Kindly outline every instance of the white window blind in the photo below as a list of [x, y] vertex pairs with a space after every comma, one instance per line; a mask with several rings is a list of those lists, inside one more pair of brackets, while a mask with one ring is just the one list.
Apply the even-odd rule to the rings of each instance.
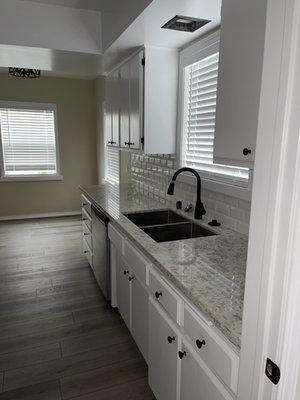
[[113, 183], [119, 183], [119, 150], [115, 148], [110, 147], [106, 147], [107, 154], [106, 159], [106, 180]]
[[19, 107], [0, 107], [0, 120], [1, 138], [4, 172], [5, 176], [12, 176], [50, 175], [58, 173], [57, 168], [56, 136], [55, 133], [55, 113], [53, 109], [32, 109]]
[[184, 128], [182, 146], [182, 159], [183, 165], [203, 171], [205, 175], [214, 179], [236, 181], [247, 181], [249, 177], [249, 170], [245, 168], [241, 168], [224, 165], [214, 164], [213, 162], [215, 119], [217, 91], [219, 53], [215, 53], [185, 68], [185, 77]]

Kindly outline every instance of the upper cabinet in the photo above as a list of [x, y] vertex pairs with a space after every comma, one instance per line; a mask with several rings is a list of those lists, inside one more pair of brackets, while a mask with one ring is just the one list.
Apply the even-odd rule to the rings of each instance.
[[244, 167], [251, 167], [254, 162], [259, 108], [264, 46], [266, 10], [266, 0], [223, 0], [222, 4], [219, 67], [218, 88], [214, 150], [214, 163], [234, 165]]
[[148, 154], [164, 154], [175, 153], [176, 131], [178, 63], [178, 51], [151, 47], [145, 47], [123, 63], [108, 76], [106, 90], [106, 114], [109, 121], [105, 124], [107, 145], [141, 151]]

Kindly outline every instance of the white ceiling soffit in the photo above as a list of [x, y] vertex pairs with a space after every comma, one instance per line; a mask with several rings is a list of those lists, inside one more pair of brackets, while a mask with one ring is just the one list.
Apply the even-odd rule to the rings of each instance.
[[86, 79], [92, 79], [96, 77], [102, 69], [102, 56], [90, 54], [74, 52], [68, 52], [64, 51], [16, 46], [12, 46], [0, 45], [0, 60], [1, 72], [8, 72], [8, 67], [38, 68], [42, 70], [42, 75], [48, 75], [79, 78]]
[[[132, 51], [143, 45], [155, 46], [173, 48], [180, 48], [195, 40], [201, 36], [214, 29], [220, 26], [221, 0], [154, 0], [135, 20], [121, 35], [104, 54], [104, 67], [106, 72], [110, 70], [122, 60], [129, 56]], [[211, 20], [211, 22], [193, 33], [162, 29], [161, 28], [165, 23], [176, 15], [180, 15]]]
[[[140, 8], [145, 4], [151, 2], [151, 0], [147, 1], [148, 0], [30, 0], [37, 3], [38, 3], [55, 5], [74, 8], [99, 11], [107, 13], [123, 13], [130, 14], [134, 10]], [[20, 0], [23, 1], [29, 1], [27, 0]]]
[[101, 28], [101, 13], [99, 12], [63, 7], [59, 7], [47, 4], [41, 4], [30, 1], [14, 0], [0, 0], [0, 44], [43, 48], [67, 51], [76, 51], [84, 53], [100, 54], [102, 51]]

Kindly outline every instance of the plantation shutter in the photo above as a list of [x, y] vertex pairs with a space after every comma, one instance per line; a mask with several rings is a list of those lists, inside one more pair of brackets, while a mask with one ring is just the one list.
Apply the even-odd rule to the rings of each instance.
[[115, 148], [110, 147], [106, 147], [107, 154], [106, 161], [106, 180], [107, 180], [113, 183], [119, 183], [119, 150]]
[[0, 121], [1, 139], [3, 156], [4, 172], [6, 176], [32, 175], [47, 174], [57, 174], [56, 146], [55, 131], [55, 119], [54, 110], [19, 108], [0, 108]]
[[207, 174], [213, 176], [227, 176], [237, 180], [243, 181], [248, 180], [249, 174], [249, 169], [216, 164], [213, 163], [214, 138], [218, 72], [218, 65], [219, 53], [216, 53], [191, 65], [186, 68], [185, 107], [185, 121], [182, 158], [184, 165], [193, 168], [203, 171]]

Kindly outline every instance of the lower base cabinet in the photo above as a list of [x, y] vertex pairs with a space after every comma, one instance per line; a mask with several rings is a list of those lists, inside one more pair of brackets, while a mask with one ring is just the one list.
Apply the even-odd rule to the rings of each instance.
[[131, 331], [132, 335], [142, 354], [147, 363], [148, 361], [148, 300], [149, 298], [147, 290], [137, 277], [132, 273], [133, 278], [134, 278], [131, 282]]
[[[142, 257], [135, 257], [135, 250], [122, 253], [119, 241], [113, 241], [111, 248], [112, 292], [112, 302], [118, 307], [119, 311], [148, 365], [148, 374], [149, 384], [157, 400], [233, 400], [237, 398], [234, 393], [236, 380], [235, 376], [238, 372], [238, 361], [229, 349], [227, 344], [222, 344], [221, 338], [215, 339], [216, 334], [212, 331], [194, 316], [187, 304], [178, 305], [178, 294], [162, 280], [156, 271], [150, 267], [148, 271], [149, 276], [148, 285], [145, 269], [145, 263]], [[195, 348], [195, 341], [197, 337], [206, 339], [205, 355]], [[182, 322], [178, 322], [180, 312], [185, 313]], [[221, 374], [224, 369], [227, 374]]]
[[130, 306], [130, 283], [129, 279], [130, 275], [129, 276], [130, 271], [128, 267], [121, 260], [116, 269], [116, 277], [117, 285], [116, 283], [117, 303], [118, 309], [129, 330], [131, 329]]
[[192, 348], [187, 343], [183, 338], [181, 349], [183, 356], [180, 362], [180, 400], [232, 400], [232, 398], [205, 365], [204, 363], [200, 361]]
[[156, 304], [154, 299], [150, 298], [149, 303], [149, 359], [148, 363], [149, 379], [149, 384], [157, 400], [177, 400], [177, 384], [178, 342], [178, 335], [177, 331], [171, 322], [166, 317], [161, 309], [160, 305]]

